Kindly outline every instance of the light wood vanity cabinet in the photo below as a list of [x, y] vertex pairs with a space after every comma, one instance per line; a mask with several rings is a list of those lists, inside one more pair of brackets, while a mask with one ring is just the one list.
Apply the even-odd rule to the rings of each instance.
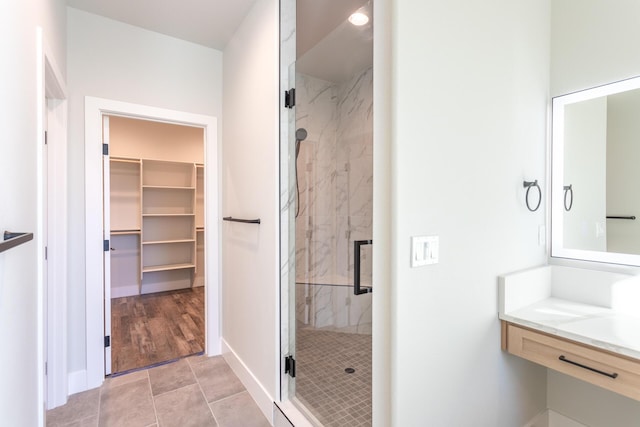
[[502, 322], [502, 348], [512, 354], [528, 360], [636, 400], [640, 400], [640, 360], [613, 353], [605, 350], [503, 321]]

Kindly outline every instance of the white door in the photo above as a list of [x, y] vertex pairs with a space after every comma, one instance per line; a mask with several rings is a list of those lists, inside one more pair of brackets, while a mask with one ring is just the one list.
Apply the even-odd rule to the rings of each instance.
[[110, 343], [111, 331], [111, 276], [110, 215], [110, 164], [108, 152], [109, 142], [109, 116], [104, 115], [103, 118], [103, 232], [104, 250], [103, 254], [104, 260], [104, 276], [103, 280], [104, 286], [104, 312], [105, 362], [105, 375], [111, 374], [111, 347]]

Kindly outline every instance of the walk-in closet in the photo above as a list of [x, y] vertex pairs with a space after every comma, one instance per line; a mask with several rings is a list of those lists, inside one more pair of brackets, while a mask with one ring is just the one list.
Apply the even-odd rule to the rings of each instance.
[[111, 331], [111, 373], [116, 374], [161, 363], [204, 351], [205, 338], [204, 315], [204, 171], [204, 132], [202, 128], [116, 116], [109, 116], [105, 121], [105, 133], [108, 137], [108, 163], [105, 167], [105, 186], [109, 185], [109, 217], [105, 224], [109, 223], [110, 284], [109, 288]]

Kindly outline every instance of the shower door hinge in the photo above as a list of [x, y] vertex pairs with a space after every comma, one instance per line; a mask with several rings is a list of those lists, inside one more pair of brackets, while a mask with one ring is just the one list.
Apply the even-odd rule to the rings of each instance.
[[110, 336], [105, 336], [104, 339], [104, 344], [105, 348], [108, 347], [110, 347]]
[[295, 88], [293, 88], [288, 91], [285, 91], [285, 107], [290, 109], [294, 107], [295, 105]]
[[286, 357], [285, 358], [285, 374], [289, 374], [292, 378], [295, 378], [295, 359], [290, 355]]
[[103, 155], [109, 155], [109, 145], [104, 143], [102, 145], [102, 151]]
[[110, 250], [110, 244], [109, 240], [104, 240], [103, 243], [103, 251], [105, 251], [105, 252]]

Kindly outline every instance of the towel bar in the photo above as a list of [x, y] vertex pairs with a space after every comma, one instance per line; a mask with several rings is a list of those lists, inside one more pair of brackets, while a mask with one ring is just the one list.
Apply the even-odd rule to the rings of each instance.
[[22, 244], [33, 239], [33, 233], [24, 233], [4, 231], [4, 241], [0, 242], [0, 253]]
[[243, 223], [260, 224], [260, 219], [250, 219], [252, 220], [246, 219], [239, 219], [231, 217], [223, 217], [223, 221], [238, 222]]

